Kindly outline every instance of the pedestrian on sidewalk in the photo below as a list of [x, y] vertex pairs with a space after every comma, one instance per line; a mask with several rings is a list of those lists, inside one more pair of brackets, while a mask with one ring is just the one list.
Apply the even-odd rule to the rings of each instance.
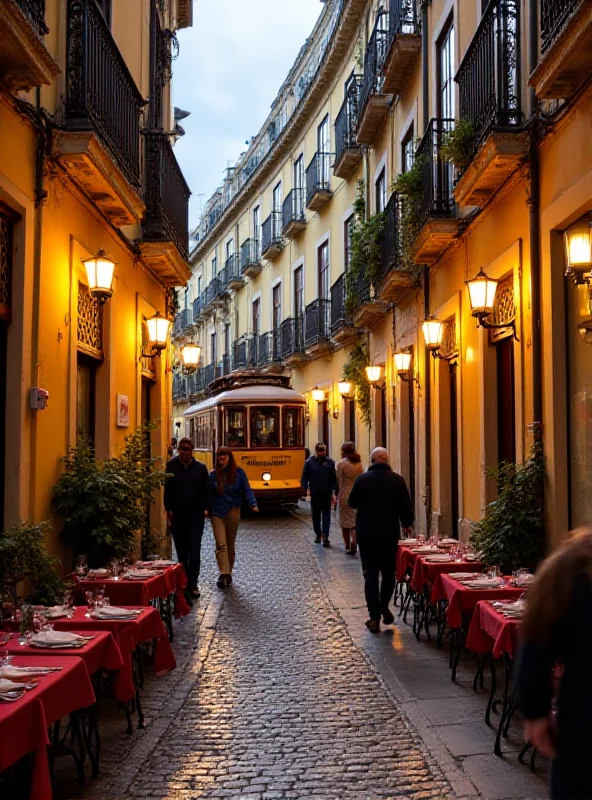
[[212, 526], [216, 544], [216, 557], [220, 573], [216, 584], [221, 590], [232, 584], [232, 572], [235, 561], [235, 543], [240, 520], [241, 505], [245, 500], [254, 512], [258, 512], [257, 500], [250, 486], [246, 473], [237, 466], [231, 448], [222, 445], [217, 451], [216, 468], [209, 474], [214, 498], [212, 510]]
[[167, 462], [166, 472], [170, 474], [164, 488], [164, 503], [178, 559], [185, 569], [188, 581], [188, 585], [185, 593], [189, 602], [199, 596], [198, 582], [201, 563], [201, 547], [205, 518], [212, 509], [212, 493], [207, 466], [193, 457], [193, 441], [189, 438], [182, 438], [178, 444], [178, 455]]
[[[553, 760], [550, 773], [551, 797], [555, 800], [582, 800], [592, 798], [592, 771], [590, 767], [590, 754], [592, 746], [592, 684], [590, 680], [590, 667], [592, 654], [592, 527], [575, 530], [570, 539], [543, 562], [526, 596], [526, 608], [521, 627], [521, 644], [517, 660], [516, 685], [519, 708], [525, 719], [525, 737], [542, 755]], [[562, 675], [557, 682], [557, 664], [562, 664]], [[556, 713], [552, 710], [556, 694]]]
[[357, 510], [356, 527], [365, 586], [365, 596], [369, 614], [366, 625], [372, 633], [380, 632], [380, 618], [387, 625], [394, 624], [394, 616], [389, 607], [396, 583], [395, 572], [397, 547], [400, 536], [400, 524], [406, 534], [410, 534], [413, 521], [412, 504], [407, 486], [403, 477], [390, 468], [388, 450], [379, 446], [373, 450], [370, 457], [371, 464], [366, 472], [357, 477], [349, 497], [349, 506]]
[[331, 507], [335, 500], [335, 494], [337, 490], [337, 479], [335, 462], [327, 456], [326, 444], [320, 442], [315, 445], [315, 454], [305, 461], [301, 479], [301, 484], [303, 496], [310, 490], [312, 520], [315, 537], [315, 543], [323, 543], [323, 547], [330, 547], [330, 538]]
[[338, 502], [339, 518], [346, 551], [349, 555], [355, 556], [357, 551], [356, 526], [356, 511], [349, 506], [348, 501], [350, 494], [356, 479], [364, 471], [360, 455], [356, 450], [353, 442], [346, 442], [342, 444], [341, 451], [342, 458], [337, 465]]

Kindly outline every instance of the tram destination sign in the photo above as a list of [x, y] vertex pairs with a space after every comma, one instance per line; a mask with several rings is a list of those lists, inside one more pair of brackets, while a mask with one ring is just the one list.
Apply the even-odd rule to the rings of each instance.
[[241, 466], [257, 468], [286, 467], [291, 464], [292, 458], [290, 455], [283, 455], [258, 457], [255, 455], [246, 455], [241, 456]]

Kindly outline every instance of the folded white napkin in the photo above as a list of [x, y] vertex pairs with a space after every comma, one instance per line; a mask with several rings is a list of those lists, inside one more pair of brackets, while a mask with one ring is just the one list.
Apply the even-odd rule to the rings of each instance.
[[47, 675], [50, 670], [47, 668], [42, 667], [36, 668], [25, 668], [11, 665], [4, 667], [0, 667], [0, 679], [5, 679], [11, 681], [21, 682]]
[[458, 544], [458, 540], [457, 540], [453, 538], [444, 538], [440, 540], [440, 544]]
[[140, 569], [133, 569], [124, 574], [123, 578], [135, 580], [136, 579], [141, 580], [152, 577], [162, 574], [162, 570]]
[[88, 571], [88, 575], [92, 577], [103, 577], [108, 575], [109, 574], [109, 570], [105, 568], [99, 568], [95, 569], [92, 569]]
[[167, 568], [175, 565], [177, 562], [171, 560], [163, 559], [159, 559], [154, 561], [137, 562], [137, 567], [151, 569], [158, 569]]
[[432, 555], [428, 555], [424, 558], [426, 562], [439, 563], [446, 563], [452, 560], [451, 556], [444, 554], [434, 554]]
[[413, 549], [416, 554], [433, 553], [437, 553], [437, 547], [431, 546], [419, 546], [421, 547], [413, 548]]
[[419, 543], [417, 538], [407, 538], [409, 539], [404, 539], [400, 540], [400, 542], [403, 546], [407, 546], [417, 544]]
[[463, 580], [462, 583], [466, 586], [470, 588], [496, 588], [500, 586], [500, 579], [482, 578], [478, 578], [473, 580]]
[[138, 609], [128, 609], [120, 607], [110, 606], [103, 606], [96, 609], [95, 614], [96, 617], [105, 619], [125, 616], [126, 617], [134, 617], [139, 615], [143, 612]]
[[56, 619], [61, 618], [66, 616], [66, 610], [64, 606], [52, 606], [47, 611], [47, 615], [48, 619]]
[[457, 580], [461, 580], [470, 579], [476, 573], [466, 572], [456, 572], [452, 573], [448, 573], [450, 577]]
[[0, 679], [0, 694], [5, 693], [11, 691], [23, 691], [23, 687], [17, 682], [12, 681], [4, 679]]
[[42, 644], [58, 645], [61, 644], [70, 644], [84, 641], [86, 638], [78, 634], [66, 631], [47, 630], [39, 632], [32, 637], [32, 641]]

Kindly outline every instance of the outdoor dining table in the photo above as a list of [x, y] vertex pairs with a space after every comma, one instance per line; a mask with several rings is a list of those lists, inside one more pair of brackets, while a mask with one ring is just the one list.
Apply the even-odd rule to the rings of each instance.
[[403, 581], [407, 572], [415, 563], [417, 557], [414, 549], [399, 542], [396, 557], [396, 578], [399, 582]]
[[94, 706], [95, 696], [88, 672], [82, 659], [74, 657], [51, 655], [51, 661], [40, 661], [39, 656], [23, 655], [19, 648], [19, 655], [15, 656], [12, 666], [59, 666], [61, 671], [48, 674], [36, 680], [37, 686], [26, 693], [21, 699], [11, 703], [0, 703], [0, 771], [8, 768], [30, 753], [34, 755], [30, 800], [51, 800], [52, 794], [47, 749], [49, 743], [48, 728], [58, 723], [60, 719], [80, 710]]
[[[450, 665], [452, 669], [452, 681], [456, 680], [456, 673], [470, 618], [479, 600], [516, 600], [525, 592], [524, 588], [515, 587], [507, 585], [491, 588], [471, 588], [466, 586], [446, 573], [442, 573], [436, 579], [431, 590], [431, 603], [446, 604], [445, 614], [451, 634], [452, 644], [450, 658]], [[444, 624], [440, 623], [439, 641]]]
[[[156, 642], [153, 665], [155, 673], [159, 676], [166, 674], [176, 667], [175, 656], [161, 617], [154, 607], [149, 606], [141, 608], [141, 613], [133, 619], [98, 619], [86, 616], [87, 607], [76, 607], [72, 618], [60, 618], [53, 620], [54, 628], [60, 630], [83, 632], [87, 634], [91, 631], [107, 631], [111, 633], [120, 650], [123, 661], [123, 668], [116, 673], [113, 688], [116, 697], [123, 703], [135, 696], [139, 723], [139, 727], [143, 727], [143, 715], [139, 692], [142, 682], [142, 662], [140, 656], [140, 646], [148, 642]], [[133, 665], [135, 655], [139, 676], [135, 677]], [[126, 710], [128, 721], [128, 732], [131, 732], [131, 718]], [[123, 606], [129, 609], [133, 606]]]
[[[187, 579], [183, 566], [178, 563], [172, 566], [159, 569], [160, 574], [142, 579], [132, 579], [104, 577], [97, 577], [78, 579], [78, 585], [82, 591], [93, 591], [101, 586], [105, 586], [105, 597], [108, 597], [112, 605], [119, 606], [143, 606], [156, 605], [167, 626], [171, 642], [173, 638], [172, 616], [186, 616], [191, 610], [182, 590], [187, 586]], [[171, 606], [171, 597], [174, 597], [174, 606]]]

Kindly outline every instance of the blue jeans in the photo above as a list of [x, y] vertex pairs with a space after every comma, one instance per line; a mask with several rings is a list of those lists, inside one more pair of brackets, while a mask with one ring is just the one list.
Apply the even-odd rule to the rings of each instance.
[[188, 587], [191, 591], [197, 587], [201, 563], [201, 547], [205, 520], [202, 512], [194, 512], [187, 514], [173, 512], [171, 531], [179, 562], [183, 565], [188, 579]]
[[329, 539], [331, 515], [331, 494], [323, 494], [319, 495], [311, 495], [311, 507], [313, 527], [316, 536], [321, 536], [326, 539]]

